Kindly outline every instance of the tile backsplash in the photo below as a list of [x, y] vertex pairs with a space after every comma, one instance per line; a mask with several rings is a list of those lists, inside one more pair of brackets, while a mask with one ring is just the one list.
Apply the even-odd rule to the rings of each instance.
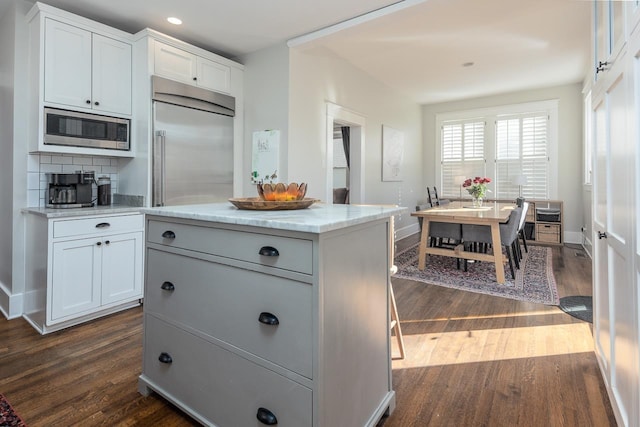
[[[28, 207], [46, 207], [47, 178], [46, 172], [61, 173], [72, 173], [78, 171], [94, 171], [96, 179], [101, 176], [106, 176], [110, 177], [112, 194], [117, 192], [118, 184], [118, 158], [64, 154], [29, 154], [27, 171], [28, 173], [27, 179]], [[94, 190], [93, 199], [97, 198], [97, 191], [94, 186]]]

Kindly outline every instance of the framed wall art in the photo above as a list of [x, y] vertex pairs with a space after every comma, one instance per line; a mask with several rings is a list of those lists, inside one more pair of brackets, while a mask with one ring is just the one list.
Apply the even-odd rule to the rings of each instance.
[[402, 169], [404, 146], [404, 135], [402, 131], [383, 125], [382, 130], [382, 181], [402, 181]]

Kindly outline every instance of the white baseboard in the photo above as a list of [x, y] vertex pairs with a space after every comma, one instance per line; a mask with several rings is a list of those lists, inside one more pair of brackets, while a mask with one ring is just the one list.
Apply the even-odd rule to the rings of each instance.
[[10, 320], [16, 318], [22, 317], [23, 298], [23, 294], [11, 294], [6, 286], [2, 283], [0, 283], [0, 310], [5, 317]]
[[585, 251], [589, 257], [589, 258], [593, 259], [592, 256], [592, 250], [593, 248], [591, 240], [589, 239], [585, 236], [583, 242], [582, 241], [582, 246]]
[[564, 236], [564, 243], [577, 244], [581, 245], [583, 242], [583, 236], [581, 232], [573, 232], [565, 231]]
[[415, 223], [408, 226], [406, 226], [400, 229], [396, 229], [395, 232], [395, 241], [398, 241], [403, 239], [414, 234], [419, 233], [420, 229], [418, 223]]

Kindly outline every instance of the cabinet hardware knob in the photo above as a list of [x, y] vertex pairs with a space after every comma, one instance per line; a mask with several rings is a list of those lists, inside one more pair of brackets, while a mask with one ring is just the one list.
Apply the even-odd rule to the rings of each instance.
[[197, 81], [197, 77], [193, 77], [193, 81]]
[[85, 104], [91, 104], [91, 100], [89, 99], [88, 98], [85, 102], [87, 103]]
[[174, 239], [176, 236], [174, 232], [170, 230], [166, 230], [162, 235], [163, 238]]
[[278, 422], [276, 416], [269, 410], [265, 408], [260, 407], [258, 410], [256, 417], [257, 417], [258, 421], [266, 425], [277, 425]]
[[110, 243], [109, 239], [108, 241], [107, 239], [105, 242], [106, 245], [109, 245]]
[[605, 238], [606, 239], [608, 237], [606, 233], [607, 232], [598, 232], [598, 238], [601, 239]]
[[279, 320], [274, 314], [267, 312], [261, 312], [259, 316], [259, 322], [264, 324], [266, 325], [270, 325], [274, 326], [279, 325]]
[[102, 244], [102, 242], [97, 242], [96, 244], [97, 246], [101, 246]]
[[159, 355], [158, 359], [161, 363], [170, 364], [173, 362], [172, 358], [168, 353], [164, 352], [163, 352]]
[[161, 289], [166, 291], [170, 291], [171, 292], [175, 290], [175, 285], [170, 282], [166, 281], [161, 285]]
[[279, 252], [276, 248], [269, 246], [265, 246], [259, 249], [259, 255], [264, 256], [276, 257], [279, 256]]
[[98, 224], [94, 227], [98, 228], [103, 229], [101, 228], [106, 228], [110, 227], [110, 223], [104, 222]]

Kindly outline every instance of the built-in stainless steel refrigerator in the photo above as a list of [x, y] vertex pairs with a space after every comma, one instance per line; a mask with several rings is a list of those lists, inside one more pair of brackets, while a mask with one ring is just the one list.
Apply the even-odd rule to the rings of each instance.
[[233, 123], [235, 112], [235, 99], [229, 96], [155, 76], [152, 76], [153, 107], [153, 177], [152, 182], [153, 206], [196, 204], [225, 201], [233, 195]]

